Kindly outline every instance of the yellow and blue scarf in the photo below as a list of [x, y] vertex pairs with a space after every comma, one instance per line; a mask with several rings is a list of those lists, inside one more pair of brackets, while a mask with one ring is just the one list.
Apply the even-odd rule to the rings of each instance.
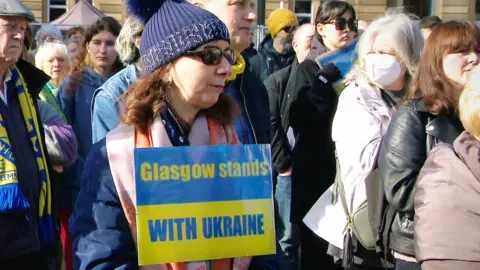
[[[53, 241], [53, 225], [51, 215], [51, 188], [49, 175], [44, 147], [41, 142], [40, 132], [37, 113], [32, 99], [22, 76], [14, 65], [10, 70], [12, 74], [12, 79], [15, 84], [22, 113], [36, 158], [41, 181], [41, 187], [39, 199], [39, 217], [40, 239], [43, 244], [49, 243]], [[21, 190], [18, 182], [16, 165], [4, 121], [0, 113], [0, 212], [23, 211], [29, 207], [29, 203]]]

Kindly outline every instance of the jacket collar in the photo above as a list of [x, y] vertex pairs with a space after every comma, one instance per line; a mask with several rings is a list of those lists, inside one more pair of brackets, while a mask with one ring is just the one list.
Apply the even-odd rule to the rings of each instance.
[[125, 76], [124, 74], [126, 80], [129, 85], [136, 81], [137, 77], [137, 70], [135, 64], [129, 64], [126, 68]]
[[455, 140], [454, 145], [454, 149], [459, 158], [463, 161], [479, 181], [480, 179], [480, 163], [478, 162], [480, 157], [480, 141], [477, 140], [467, 132], [465, 131]]
[[50, 77], [42, 71], [33, 65], [26, 61], [20, 59], [16, 64], [16, 66], [21, 74], [22, 74], [25, 82], [30, 92], [33, 97], [37, 98], [42, 89], [46, 84], [46, 83], [50, 81]]

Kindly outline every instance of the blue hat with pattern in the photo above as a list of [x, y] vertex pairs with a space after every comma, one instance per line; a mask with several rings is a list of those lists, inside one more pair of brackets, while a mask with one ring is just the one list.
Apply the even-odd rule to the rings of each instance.
[[149, 74], [158, 68], [172, 61], [181, 56], [188, 51], [212, 41], [221, 40], [230, 41], [228, 30], [224, 23], [214, 15], [208, 11], [183, 0], [127, 0], [127, 7], [132, 15], [136, 16], [145, 23], [144, 31], [141, 37], [140, 48], [140, 52], [146, 74]]

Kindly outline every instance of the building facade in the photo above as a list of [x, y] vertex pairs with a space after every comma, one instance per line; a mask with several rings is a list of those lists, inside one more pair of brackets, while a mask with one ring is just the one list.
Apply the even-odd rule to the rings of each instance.
[[[79, 0], [19, 0], [31, 9], [35, 16], [37, 22], [42, 23], [47, 23], [56, 19], [74, 5]], [[89, 2], [107, 16], [110, 16], [115, 18], [121, 22], [125, 19], [126, 14], [126, 10], [124, 7], [124, 0], [86, 0]]]
[[[436, 15], [440, 17], [444, 20], [480, 20], [480, 0], [346, 0], [355, 6], [358, 19], [370, 21], [385, 12], [387, 8], [398, 7], [403, 7], [421, 17], [429, 15]], [[46, 23], [57, 18], [62, 14], [70, 7], [74, 5], [78, 0], [20, 0], [30, 8], [36, 17], [37, 22]], [[265, 0], [265, 20], [273, 10], [280, 8], [287, 8], [295, 12], [300, 20], [306, 22], [313, 22], [317, 8], [322, 0]], [[86, 0], [106, 15], [111, 16], [121, 21], [125, 20], [126, 12], [124, 5], [124, 0]]]
[[[348, 0], [346, 1], [354, 5], [359, 20], [363, 20], [370, 21], [385, 12], [387, 8], [404, 7], [409, 11], [421, 17], [432, 15], [436, 15], [440, 17], [444, 20], [468, 20], [472, 21], [480, 19], [480, 0]], [[326, 0], [266, 0], [265, 13], [266, 19], [272, 11], [278, 8], [288, 8], [296, 13], [299, 20], [307, 22], [314, 22], [316, 11], [321, 1]]]

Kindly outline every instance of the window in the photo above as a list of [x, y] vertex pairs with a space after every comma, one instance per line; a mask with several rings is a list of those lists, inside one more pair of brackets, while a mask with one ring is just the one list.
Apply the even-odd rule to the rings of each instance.
[[476, 0], [475, 7], [475, 19], [476, 21], [480, 20], [480, 0]]
[[312, 0], [295, 0], [294, 3], [294, 12], [296, 15], [298, 19], [300, 24], [305, 23], [309, 23], [311, 22], [312, 14]]
[[49, 0], [48, 15], [49, 22], [54, 20], [61, 16], [62, 14], [66, 12], [67, 8], [66, 1], [68, 0]]

